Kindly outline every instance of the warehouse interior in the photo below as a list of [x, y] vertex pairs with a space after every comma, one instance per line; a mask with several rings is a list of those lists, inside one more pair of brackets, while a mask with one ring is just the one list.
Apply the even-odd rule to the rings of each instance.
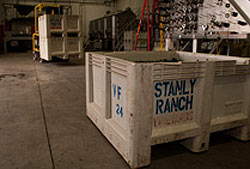
[[0, 169], [134, 169], [138, 168], [149, 169], [181, 169], [185, 168], [200, 169], [245, 169], [250, 167], [250, 24], [250, 2], [245, 0], [81, 0], [1, 0], [0, 5]]

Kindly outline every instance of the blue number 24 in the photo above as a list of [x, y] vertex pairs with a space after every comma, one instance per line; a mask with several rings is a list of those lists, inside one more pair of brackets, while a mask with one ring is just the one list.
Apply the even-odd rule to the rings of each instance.
[[123, 107], [118, 104], [116, 104], [116, 114], [121, 116], [122, 119], [123, 116]]

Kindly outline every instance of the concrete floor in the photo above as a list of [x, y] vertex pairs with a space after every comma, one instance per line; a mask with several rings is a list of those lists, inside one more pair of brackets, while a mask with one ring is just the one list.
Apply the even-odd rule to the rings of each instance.
[[[0, 169], [107, 169], [127, 169], [129, 168], [122, 158], [90, 121], [85, 114], [85, 83], [84, 68], [83, 64], [75, 61], [68, 63], [60, 63], [58, 62], [42, 64], [32, 61], [32, 54], [9, 54], [7, 55], [0, 55]], [[152, 164], [148, 169], [181, 169], [185, 168], [200, 169], [243, 169], [250, 168], [250, 143], [243, 143], [219, 133], [212, 136], [210, 148], [208, 152], [200, 154], [193, 154], [177, 143], [172, 143], [160, 145], [152, 147]]]

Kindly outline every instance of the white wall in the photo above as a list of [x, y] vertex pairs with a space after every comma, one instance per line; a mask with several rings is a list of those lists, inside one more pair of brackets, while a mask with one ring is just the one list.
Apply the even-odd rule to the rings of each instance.
[[[117, 11], [127, 9], [125, 8], [129, 7], [133, 10], [136, 15], [140, 14], [143, 6], [144, 0], [116, 0], [116, 9]], [[149, 0], [150, 5], [151, 7], [151, 2], [152, 4], [151, 0]]]
[[[89, 22], [94, 19], [96, 19], [102, 17], [106, 14], [107, 11], [109, 11], [113, 12], [113, 6], [98, 5], [84, 4], [75, 4], [73, 5], [72, 6], [72, 14], [75, 15], [81, 15], [82, 17], [82, 23], [83, 35], [84, 39], [87, 38], [88, 38], [89, 28]], [[101, 2], [100, 0], [98, 1]]]
[[96, 19], [102, 17], [106, 14], [107, 11], [113, 11], [113, 7], [111, 6], [92, 5], [81, 5], [75, 6], [74, 4], [73, 9], [73, 14], [81, 15], [82, 16], [82, 20], [83, 36], [87, 38], [88, 38], [89, 28], [89, 22], [94, 19]]
[[116, 0], [116, 5], [117, 3], [116, 8], [117, 11], [126, 9], [127, 7], [131, 7], [132, 9], [132, 1], [130, 0]]

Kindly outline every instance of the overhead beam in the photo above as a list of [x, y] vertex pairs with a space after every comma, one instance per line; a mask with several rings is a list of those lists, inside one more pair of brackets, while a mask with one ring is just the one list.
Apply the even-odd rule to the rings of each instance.
[[[42, 2], [40, 2], [41, 3], [45, 3], [60, 4], [64, 4], [69, 5], [73, 4], [86, 5], [107, 5], [103, 2], [105, 1], [102, 2], [96, 1], [89, 1], [91, 0], [85, 1], [80, 1], [74, 0], [68, 1], [70, 0], [66, 1], [60, 1], [50, 0], [46, 0]], [[19, 6], [20, 5], [35, 5], [39, 4], [39, 3], [39, 2], [38, 2], [31, 0], [28, 0], [24, 1], [18, 1]], [[18, 4], [16, 3], [12, 2], [14, 3], [3, 3], [3, 5], [13, 5]]]

